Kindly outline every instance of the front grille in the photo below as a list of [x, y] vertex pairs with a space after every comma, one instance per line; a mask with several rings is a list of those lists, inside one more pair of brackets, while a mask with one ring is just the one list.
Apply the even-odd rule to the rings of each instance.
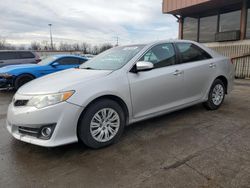
[[14, 102], [14, 106], [18, 107], [25, 106], [28, 102], [28, 100], [17, 100]]
[[18, 131], [19, 133], [35, 137], [38, 137], [40, 132], [40, 129], [39, 128], [35, 128], [23, 127], [19, 126], [21, 127], [18, 127]]

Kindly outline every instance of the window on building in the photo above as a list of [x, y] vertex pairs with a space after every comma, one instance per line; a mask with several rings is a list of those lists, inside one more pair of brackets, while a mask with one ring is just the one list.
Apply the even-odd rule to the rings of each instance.
[[235, 11], [227, 13], [224, 13], [220, 15], [220, 24], [219, 31], [221, 32], [237, 30], [240, 30], [241, 11], [239, 10], [240, 11]]
[[184, 19], [183, 30], [183, 38], [189, 40], [197, 41], [198, 35], [198, 18], [195, 18], [187, 17]]
[[199, 47], [191, 43], [177, 43], [176, 45], [178, 49], [179, 50], [181, 63], [186, 63], [198, 61], [203, 60], [209, 59], [212, 57], [209, 54]]
[[218, 17], [217, 15], [213, 16], [212, 16], [200, 18], [200, 29], [199, 42], [214, 42], [215, 40], [215, 35], [217, 31], [217, 27]]

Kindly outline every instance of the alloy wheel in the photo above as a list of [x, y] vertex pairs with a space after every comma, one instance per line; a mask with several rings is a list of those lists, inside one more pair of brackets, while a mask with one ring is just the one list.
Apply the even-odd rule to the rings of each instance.
[[214, 104], [218, 106], [222, 103], [224, 96], [224, 89], [222, 85], [221, 84], [217, 84], [213, 89], [212, 94], [212, 100]]
[[120, 119], [119, 114], [113, 109], [109, 108], [106, 108], [99, 110], [93, 117], [90, 124], [90, 131], [92, 136], [96, 141], [101, 142], [107, 142], [114, 138], [118, 131], [120, 126]]

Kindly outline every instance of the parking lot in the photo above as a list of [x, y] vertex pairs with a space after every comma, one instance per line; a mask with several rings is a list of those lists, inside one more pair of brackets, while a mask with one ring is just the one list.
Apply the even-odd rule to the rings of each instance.
[[7, 108], [13, 94], [8, 92], [0, 92], [0, 187], [193, 187], [250, 187], [250, 81], [238, 80], [232, 94], [226, 98], [224, 105], [217, 111], [206, 111], [201, 104], [193, 107], [157, 118], [146, 121], [127, 127], [124, 135], [118, 144], [99, 150], [92, 150], [78, 144], [49, 149], [31, 145], [14, 140], [7, 132], [5, 125]]

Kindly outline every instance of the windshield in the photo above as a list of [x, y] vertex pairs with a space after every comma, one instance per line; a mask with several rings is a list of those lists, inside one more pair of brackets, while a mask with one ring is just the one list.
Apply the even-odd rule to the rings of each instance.
[[85, 69], [104, 70], [117, 70], [124, 66], [126, 64], [137, 54], [142, 50], [145, 45], [133, 45], [135, 46], [131, 46], [119, 47], [111, 49], [95, 57], [91, 60], [88, 61], [80, 66], [81, 69]]
[[56, 58], [53, 56], [49, 56], [49, 57], [42, 59], [43, 60], [38, 63], [40, 65], [46, 65], [52, 63]]

